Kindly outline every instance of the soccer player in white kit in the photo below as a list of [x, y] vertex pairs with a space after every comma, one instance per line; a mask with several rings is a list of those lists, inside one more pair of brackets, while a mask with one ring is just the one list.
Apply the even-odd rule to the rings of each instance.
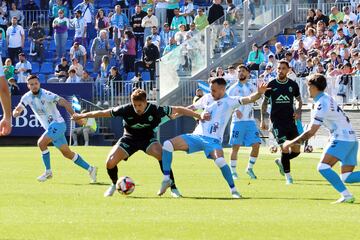
[[[342, 195], [335, 203], [352, 203], [356, 200], [343, 183], [355, 183], [360, 182], [360, 171], [353, 172], [357, 163], [358, 141], [357, 142], [356, 134], [348, 118], [342, 110], [337, 104], [334, 99], [324, 92], [326, 85], [326, 78], [320, 74], [315, 74], [310, 76], [308, 82], [308, 90], [315, 103], [312, 115], [312, 119], [307, 130], [299, 136], [290, 141], [286, 141], [283, 145], [284, 148], [288, 148], [296, 144], [300, 144], [313, 136], [322, 125], [330, 131], [331, 137], [330, 142], [324, 151], [319, 164], [318, 165], [318, 170], [323, 177]], [[331, 169], [340, 160], [341, 168], [341, 178], [336, 172]]]
[[0, 136], [5, 136], [11, 133], [11, 97], [9, 91], [8, 85], [5, 79], [2, 62], [0, 60], [0, 102], [2, 106], [3, 115], [1, 120], [0, 121]]
[[[231, 132], [229, 143], [232, 146], [230, 162], [231, 170], [233, 179], [237, 179], [238, 175], [236, 170], [238, 155], [238, 153], [240, 146], [251, 146], [252, 150], [250, 154], [248, 165], [245, 172], [249, 175], [252, 180], [257, 178], [253, 171], [253, 167], [258, 157], [261, 140], [259, 136], [259, 131], [256, 125], [256, 122], [254, 118], [253, 104], [248, 104], [246, 105], [241, 105], [233, 114], [231, 123], [230, 134]], [[248, 68], [244, 65], [238, 65], [238, 75], [239, 81], [231, 86], [228, 90], [228, 95], [231, 96], [242, 96], [240, 97], [248, 96], [256, 92], [256, 88], [253, 84], [248, 81], [250, 72]]]
[[70, 115], [74, 114], [71, 104], [63, 98], [47, 90], [40, 88], [40, 83], [38, 77], [35, 75], [30, 75], [27, 79], [27, 86], [30, 91], [23, 95], [19, 103], [13, 112], [13, 117], [19, 117], [26, 107], [26, 106], [30, 106], [36, 117], [46, 131], [43, 134], [38, 141], [38, 145], [42, 153], [42, 159], [45, 166], [45, 172], [36, 179], [42, 183], [53, 176], [50, 163], [50, 153], [47, 146], [52, 142], [61, 152], [65, 158], [72, 160], [75, 164], [88, 171], [92, 182], [96, 182], [97, 168], [90, 165], [85, 161], [84, 161], [80, 155], [70, 150], [65, 137], [66, 127], [65, 121], [59, 112], [56, 105], [64, 107]]
[[191, 153], [203, 150], [207, 158], [214, 160], [216, 164], [220, 169], [231, 190], [232, 198], [241, 198], [240, 194], [237, 190], [231, 175], [231, 171], [224, 158], [224, 155], [222, 147], [222, 140], [225, 128], [234, 110], [242, 104], [247, 104], [255, 101], [260, 98], [263, 93], [268, 89], [266, 84], [261, 84], [258, 88], [259, 91], [247, 97], [231, 97], [226, 94], [226, 80], [220, 77], [212, 79], [210, 85], [211, 93], [204, 96], [192, 106], [195, 109], [204, 109], [203, 116], [210, 121], [201, 121], [192, 134], [184, 134], [176, 137], [170, 140], [166, 140], [163, 145], [162, 161], [163, 161], [164, 178], [159, 191], [157, 195], [161, 195], [166, 192], [167, 188], [171, 186], [172, 182], [170, 178], [170, 172], [173, 152], [178, 150], [185, 151], [190, 154]]

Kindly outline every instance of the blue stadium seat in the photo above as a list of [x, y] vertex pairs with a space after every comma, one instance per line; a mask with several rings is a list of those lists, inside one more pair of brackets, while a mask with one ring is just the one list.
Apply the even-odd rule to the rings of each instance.
[[73, 40], [71, 39], [67, 39], [66, 45], [66, 49], [68, 52], [73, 45]]
[[[75, 34], [75, 30], [73, 29], [69, 29], [68, 32], [68, 39], [73, 39]], [[76, 6], [75, 4], [74, 6]]]
[[295, 40], [295, 35], [288, 35], [287, 40], [287, 46], [290, 47], [291, 47], [293, 43]]
[[110, 1], [99, 1], [96, 3], [96, 7], [97, 9], [100, 8], [111, 8], [113, 5], [114, 4]]
[[286, 36], [284, 35], [278, 35], [277, 38], [277, 42], [279, 42], [284, 46], [286, 46]]
[[40, 67], [38, 62], [33, 62], [32, 64], [31, 62], [32, 68], [32, 73], [34, 74], [38, 74], [40, 70]]
[[[109, 39], [110, 50], [111, 48], [112, 50], [114, 46], [115, 48], [115, 43], [113, 39]], [[91, 45], [90, 46], [91, 48]]]
[[149, 71], [145, 71], [141, 73], [142, 79], [145, 81], [150, 81], [151, 80], [150, 76], [150, 72]]
[[133, 77], [134, 79], [135, 73], [136, 72], [128, 72], [127, 75], [126, 80], [128, 80], [128, 81], [132, 79]]
[[25, 38], [24, 47], [23, 51], [27, 53], [28, 53], [30, 49], [30, 45], [31, 41]]
[[275, 54], [276, 50], [275, 46], [271, 45], [270, 48], [271, 52]]
[[91, 61], [87, 62], [85, 68], [87, 72], [92, 73], [93, 71], [93, 62], [89, 62]]
[[54, 73], [54, 69], [53, 64], [52, 62], [46, 62], [42, 63], [40, 70], [40, 73], [43, 74], [50, 74]]
[[38, 76], [40, 83], [46, 83], [46, 76], [43, 74], [38, 74]]
[[51, 39], [49, 47], [50, 52], [51, 51], [56, 51], [56, 47], [54, 39]]
[[52, 61], [54, 57], [54, 52], [52, 51], [46, 51], [46, 49], [44, 55], [45, 53], [45, 60], [49, 60]]

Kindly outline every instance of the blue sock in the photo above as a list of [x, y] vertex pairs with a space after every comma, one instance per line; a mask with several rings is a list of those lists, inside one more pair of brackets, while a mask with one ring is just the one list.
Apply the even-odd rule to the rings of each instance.
[[230, 168], [227, 164], [220, 168], [220, 169], [222, 173], [222, 174], [227, 182], [230, 188], [236, 187], [235, 186], [232, 176]]
[[49, 150], [46, 150], [42, 152], [42, 159], [44, 164], [46, 168], [46, 170], [50, 170], [51, 169], [50, 160], [50, 154]]
[[353, 172], [346, 178], [345, 182], [348, 183], [355, 183], [360, 182], [360, 171], [356, 171], [358, 172]]
[[171, 166], [172, 160], [172, 152], [170, 152], [166, 150], [163, 149], [162, 154], [162, 163], [164, 175], [170, 175]]
[[90, 166], [87, 162], [83, 160], [81, 156], [77, 154], [76, 153], [73, 160], [75, 164], [81, 167], [86, 170], [89, 170]]
[[346, 190], [346, 188], [344, 184], [341, 180], [337, 173], [330, 168], [326, 168], [328, 169], [323, 169], [319, 170], [320, 174], [338, 191], [340, 193]]

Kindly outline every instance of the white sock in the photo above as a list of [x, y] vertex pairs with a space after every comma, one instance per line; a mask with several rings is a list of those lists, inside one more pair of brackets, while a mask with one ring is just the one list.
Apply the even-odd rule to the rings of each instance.
[[232, 187], [231, 190], [231, 192], [233, 192], [237, 191], [236, 187]]
[[237, 160], [232, 160], [230, 161], [230, 165], [232, 169], [232, 170], [236, 170], [237, 164]]
[[342, 192], [341, 193], [342, 196], [345, 197], [352, 196], [352, 195], [347, 189]]
[[170, 180], [170, 175], [164, 175], [164, 176], [163, 180], [166, 181]]
[[248, 167], [246, 168], [253, 168], [254, 164], [256, 163], [257, 157], [252, 157], [250, 156], [248, 164]]
[[287, 179], [291, 178], [291, 174], [289, 173], [285, 173], [285, 175], [286, 179]]

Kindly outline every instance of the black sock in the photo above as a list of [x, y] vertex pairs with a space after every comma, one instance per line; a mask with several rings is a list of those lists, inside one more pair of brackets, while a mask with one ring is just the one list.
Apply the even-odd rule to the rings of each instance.
[[281, 156], [281, 162], [283, 166], [284, 172], [286, 173], [290, 173], [290, 154], [288, 153], [282, 153]]
[[294, 158], [295, 158], [300, 155], [300, 152], [291, 152], [289, 155], [289, 160], [293, 159]]
[[[174, 171], [170, 170], [170, 178], [173, 182], [172, 186], [171, 184], [171, 189], [176, 189], [175, 181], [174, 177], [173, 172]], [[162, 161], [161, 159], [159, 162], [158, 160], [160, 167], [160, 168], [163, 174], [163, 170]]]
[[118, 169], [116, 165], [115, 167], [111, 169], [107, 169], [107, 172], [110, 178], [111, 179], [113, 184], [117, 184], [116, 183], [118, 179]]

